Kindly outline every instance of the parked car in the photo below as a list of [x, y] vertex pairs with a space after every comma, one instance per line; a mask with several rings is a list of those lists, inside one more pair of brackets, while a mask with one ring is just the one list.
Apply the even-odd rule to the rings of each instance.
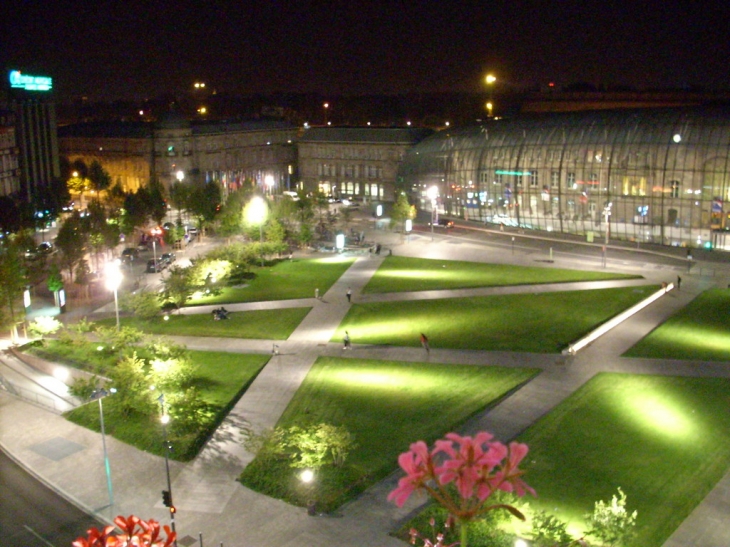
[[164, 263], [165, 267], [170, 265], [176, 260], [176, 256], [175, 254], [171, 252], [166, 252], [168, 253], [163, 253], [160, 258], [160, 260]]
[[55, 250], [54, 245], [50, 242], [41, 242], [37, 247], [37, 251], [38, 253], [47, 255], [52, 254]]
[[126, 248], [122, 251], [121, 258], [122, 263], [131, 263], [135, 261], [139, 258], [139, 251], [135, 248], [129, 247], [131, 248]]
[[[454, 227], [454, 222], [450, 220], [443, 218], [439, 218], [437, 222], [433, 225], [435, 226], [448, 229]], [[431, 223], [428, 224], [431, 225]]]
[[163, 270], [165, 266], [161, 259], [151, 259], [147, 261], [146, 272], [149, 273], [158, 273]]
[[39, 258], [44, 255], [48, 255], [52, 254], [56, 250], [51, 242], [43, 242], [34, 248], [26, 249], [24, 255], [26, 259], [34, 260]]

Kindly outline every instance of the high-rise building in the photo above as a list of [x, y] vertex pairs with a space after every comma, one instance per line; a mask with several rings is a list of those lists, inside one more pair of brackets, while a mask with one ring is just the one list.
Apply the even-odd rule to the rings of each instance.
[[[0, 141], [7, 135], [8, 142], [14, 135], [15, 145], [8, 148], [17, 152], [18, 180], [8, 182], [12, 194], [16, 194], [20, 201], [30, 204], [39, 209], [47, 202], [54, 183], [60, 176], [55, 105], [52, 92], [52, 78], [45, 76], [36, 76], [27, 74], [18, 70], [10, 70], [7, 79], [7, 99], [4, 108], [7, 114], [8, 123], [0, 125]], [[0, 149], [0, 154], [5, 146], [4, 140]], [[13, 156], [15, 152], [11, 152], [6, 155]], [[17, 182], [17, 189], [13, 186]]]

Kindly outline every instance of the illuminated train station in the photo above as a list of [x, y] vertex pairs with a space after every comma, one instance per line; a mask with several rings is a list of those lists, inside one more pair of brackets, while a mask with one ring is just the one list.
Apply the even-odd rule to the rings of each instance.
[[410, 149], [399, 170], [400, 181], [422, 209], [477, 222], [604, 238], [608, 229], [609, 238], [665, 245], [730, 249], [730, 237], [726, 238], [726, 230], [730, 230], [730, 107], [702, 107], [599, 111], [524, 115], [509, 119], [492, 119], [477, 125], [441, 131]]

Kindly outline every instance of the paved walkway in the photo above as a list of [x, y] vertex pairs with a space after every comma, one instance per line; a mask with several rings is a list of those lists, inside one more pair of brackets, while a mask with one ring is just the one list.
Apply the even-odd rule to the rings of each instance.
[[[368, 547], [404, 545], [387, 534], [418, 505], [415, 500], [400, 510], [385, 500], [401, 473], [395, 473], [343, 508], [337, 517], [310, 518], [304, 510], [254, 493], [234, 481], [251, 456], [241, 447], [239, 434], [242, 426], [257, 430], [274, 425], [318, 355], [422, 361], [424, 352], [419, 348], [354, 346], [353, 352], [343, 352], [341, 345], [329, 342], [349, 307], [344, 293], [351, 286], [355, 302], [366, 300], [359, 292], [380, 263], [380, 258], [360, 258], [320, 300], [308, 299], [262, 306], [314, 306], [287, 342], [279, 343], [280, 355], [274, 356], [193, 463], [170, 462], [181, 544], [192, 546], [202, 530], [206, 545], [247, 546], [343, 545]], [[117, 514], [135, 514], [167, 521], [167, 512], [161, 504], [160, 491], [165, 488], [164, 460], [107, 437], [115, 494], [115, 508], [106, 509], [106, 489], [100, 436], [30, 404], [4, 394], [0, 395], [0, 445], [40, 477], [83, 507], [99, 510], [107, 519]], [[709, 286], [726, 286], [727, 280], [685, 277], [681, 292], [672, 292], [587, 347], [574, 357], [477, 351], [431, 350], [431, 362], [540, 367], [544, 372], [493, 409], [473, 418], [464, 431], [491, 430], [503, 441], [514, 437], [598, 372], [605, 370], [665, 374], [730, 376], [727, 365], [689, 363], [619, 358], [622, 352]], [[668, 541], [666, 547], [693, 545], [709, 547], [730, 545], [730, 526], [715, 523], [730, 509], [726, 493], [728, 476]], [[434, 243], [413, 235], [410, 243], [398, 246], [398, 255], [494, 261], [494, 251], [476, 243], [450, 240]], [[270, 353], [274, 341], [198, 338], [183, 338], [188, 348]], [[471, 291], [428, 291], [434, 294], [408, 293], [376, 298], [406, 299], [492, 293], [478, 289]], [[672, 281], [676, 271], [656, 268], [645, 273], [648, 282]], [[531, 265], [543, 258], [532, 253], [518, 253], [509, 261]], [[556, 257], [555, 266], [572, 267], [571, 261]], [[553, 290], [566, 290], [567, 284], [560, 284]], [[577, 288], [596, 285], [578, 284]]]

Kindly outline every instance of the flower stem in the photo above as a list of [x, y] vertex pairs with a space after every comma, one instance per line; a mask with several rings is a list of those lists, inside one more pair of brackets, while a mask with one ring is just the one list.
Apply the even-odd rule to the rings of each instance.
[[468, 527], [469, 521], [459, 520], [460, 530], [460, 547], [468, 547]]

